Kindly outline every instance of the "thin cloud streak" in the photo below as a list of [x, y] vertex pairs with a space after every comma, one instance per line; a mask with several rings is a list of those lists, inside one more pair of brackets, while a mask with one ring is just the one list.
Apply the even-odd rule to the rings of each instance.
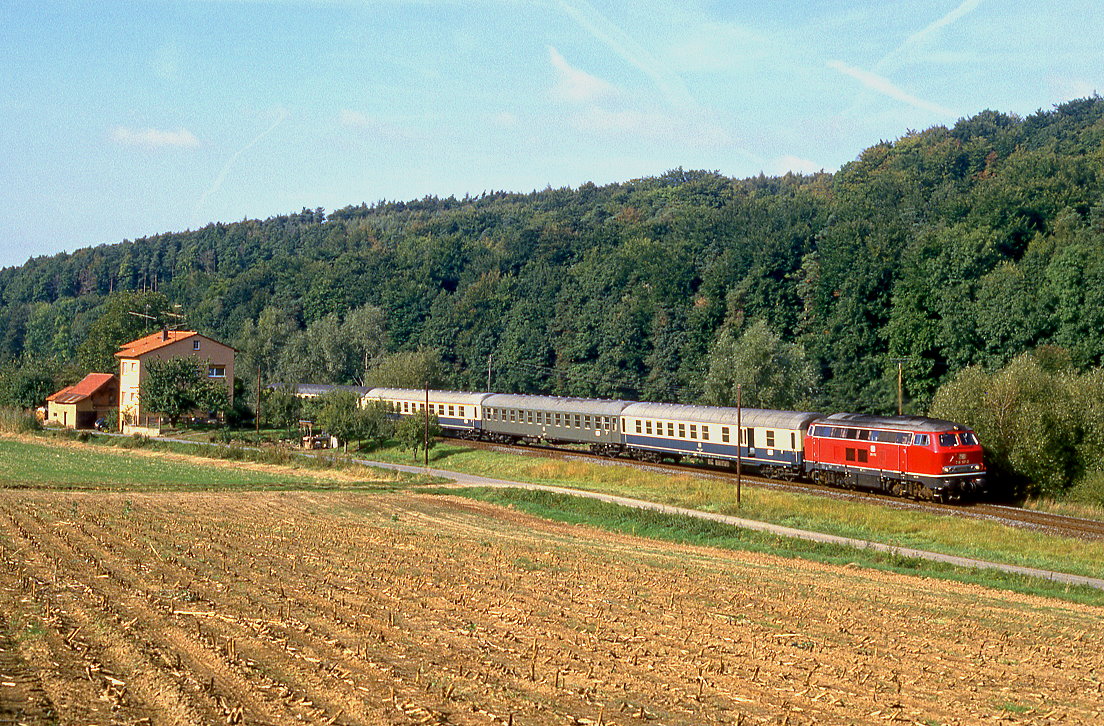
[[569, 3], [564, 0], [558, 0], [557, 4], [562, 11], [588, 33], [628, 63], [642, 72], [653, 82], [667, 101], [675, 107], [683, 109], [698, 109], [698, 105], [681, 79], [654, 56], [649, 51], [584, 0], [575, 0]]
[[919, 98], [899, 88], [888, 79], [883, 76], [849, 65], [837, 60], [827, 62], [829, 67], [856, 80], [865, 87], [890, 98], [903, 102], [915, 108], [927, 111], [934, 114], [954, 119], [959, 116], [956, 112], [946, 107]]
[[579, 103], [597, 100], [614, 94], [616, 90], [611, 84], [597, 77], [570, 65], [555, 47], [549, 46], [549, 55], [551, 63], [556, 72], [557, 79], [552, 91], [556, 97], [573, 102]]
[[898, 68], [901, 60], [906, 59], [915, 47], [922, 44], [938, 31], [951, 25], [978, 8], [984, 0], [965, 0], [961, 4], [948, 13], [907, 37], [900, 45], [888, 53], [875, 65], [876, 69], [883, 72]]
[[210, 187], [202, 194], [195, 207], [194, 214], [198, 214], [210, 196], [218, 192], [232, 167], [239, 157], [258, 143], [275, 129], [288, 117], [287, 109], [281, 109], [280, 115], [274, 123], [260, 133], [244, 146], [232, 155], [223, 167]]

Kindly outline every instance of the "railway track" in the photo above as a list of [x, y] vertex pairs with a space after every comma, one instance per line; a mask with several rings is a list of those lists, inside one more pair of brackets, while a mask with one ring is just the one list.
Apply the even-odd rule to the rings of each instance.
[[[1104, 540], [1104, 522], [1033, 510], [1012, 506], [987, 503], [972, 503], [952, 505], [903, 499], [870, 492], [838, 489], [807, 482], [790, 482], [744, 473], [741, 478], [744, 484], [782, 491], [799, 492], [843, 500], [868, 502], [896, 509], [920, 511], [942, 515], [990, 521], [1047, 534], [1090, 540]], [[635, 460], [600, 456], [585, 451], [563, 449], [542, 445], [511, 445], [487, 442], [464, 440], [464, 445], [474, 448], [528, 455], [537, 455], [568, 460], [584, 460], [607, 465], [624, 466], [643, 470], [686, 474], [689, 470], [700, 476], [731, 481], [735, 487], [736, 473], [730, 470], [702, 465], [640, 462]]]

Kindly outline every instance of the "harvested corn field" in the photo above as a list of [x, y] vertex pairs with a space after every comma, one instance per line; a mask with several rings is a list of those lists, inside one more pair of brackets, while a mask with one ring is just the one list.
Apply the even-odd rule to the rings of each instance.
[[93, 493], [4, 491], [0, 493], [0, 606], [6, 626], [0, 637], [0, 722], [79, 724], [542, 724], [873, 723], [959, 724], [988, 722], [1089, 723], [1101, 721], [1104, 631], [1099, 609], [964, 585], [750, 554], [676, 546], [543, 521], [504, 508], [448, 497], [399, 492]]

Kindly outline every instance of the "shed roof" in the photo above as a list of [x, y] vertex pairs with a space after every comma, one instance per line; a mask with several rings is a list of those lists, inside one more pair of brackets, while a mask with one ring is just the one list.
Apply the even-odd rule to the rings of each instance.
[[75, 385], [66, 387], [49, 396], [46, 400], [61, 404], [69, 404], [76, 403], [93, 395], [103, 387], [117, 378], [114, 374], [96, 373], [90, 373]]
[[[644, 418], [668, 419], [720, 424], [737, 426], [738, 412], [737, 408], [659, 403], [634, 403], [625, 408], [622, 415]], [[804, 429], [811, 421], [823, 417], [820, 413], [747, 408], [741, 408], [739, 412], [740, 425], [744, 427], [766, 427], [784, 429]]]

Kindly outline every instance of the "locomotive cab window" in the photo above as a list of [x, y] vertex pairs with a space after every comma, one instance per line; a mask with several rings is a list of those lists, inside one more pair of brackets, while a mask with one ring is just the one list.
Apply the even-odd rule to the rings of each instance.
[[955, 434], [939, 434], [938, 438], [940, 447], [953, 447], [957, 445], [957, 438]]
[[920, 446], [926, 446], [930, 445], [930, 438], [928, 434], [916, 434], [914, 441], [915, 445]]
[[960, 443], [964, 446], [978, 446], [978, 441], [975, 435], [971, 432], [967, 431], [959, 434]]

